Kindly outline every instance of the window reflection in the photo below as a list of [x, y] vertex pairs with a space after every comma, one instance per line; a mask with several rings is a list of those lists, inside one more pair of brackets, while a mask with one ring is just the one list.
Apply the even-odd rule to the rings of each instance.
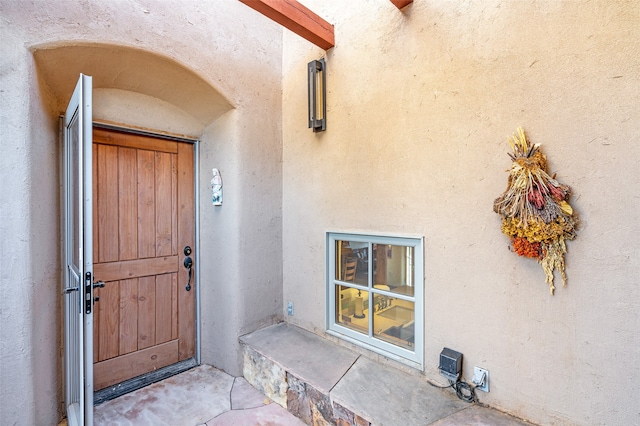
[[415, 310], [413, 302], [382, 295], [374, 295], [374, 314], [373, 319], [374, 337], [396, 345], [407, 348], [412, 348], [414, 345], [415, 334], [414, 330]]
[[338, 285], [336, 285], [336, 315], [335, 322], [353, 330], [363, 333], [368, 335], [369, 319], [369, 296], [373, 295], [372, 308], [374, 337], [404, 348], [412, 348], [414, 344], [414, 330], [415, 308], [413, 302], [378, 293], [373, 293], [361, 289]]
[[368, 285], [368, 243], [364, 242], [346, 241], [338, 240], [336, 243], [336, 274], [335, 279], [347, 282], [355, 283], [363, 285]]
[[393, 245], [373, 244], [373, 280], [374, 287], [383, 285], [385, 290], [404, 295], [413, 296], [414, 292], [415, 269], [414, 264], [414, 248], [402, 246]]
[[344, 326], [363, 333], [368, 334], [368, 317], [366, 314], [368, 307], [369, 292], [364, 290], [338, 285], [336, 288], [336, 315], [335, 322]]

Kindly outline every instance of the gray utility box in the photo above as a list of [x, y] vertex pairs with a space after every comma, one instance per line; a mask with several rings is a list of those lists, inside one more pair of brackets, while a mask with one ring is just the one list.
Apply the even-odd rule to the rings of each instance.
[[463, 354], [445, 347], [440, 354], [440, 358], [439, 369], [441, 374], [446, 377], [452, 381], [457, 381], [461, 375]]

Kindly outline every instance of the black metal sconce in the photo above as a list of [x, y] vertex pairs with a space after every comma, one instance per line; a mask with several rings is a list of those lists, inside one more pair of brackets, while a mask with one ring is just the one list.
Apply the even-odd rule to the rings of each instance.
[[326, 66], [324, 58], [312, 61], [308, 63], [308, 99], [309, 127], [315, 132], [326, 131]]

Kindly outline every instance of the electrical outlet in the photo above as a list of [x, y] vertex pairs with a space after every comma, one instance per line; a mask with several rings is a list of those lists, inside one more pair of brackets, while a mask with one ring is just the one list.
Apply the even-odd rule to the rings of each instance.
[[489, 371], [485, 369], [478, 367], [474, 367], [474, 373], [472, 381], [474, 385], [476, 385], [475, 389], [480, 391], [489, 392]]
[[293, 316], [294, 314], [294, 309], [293, 302], [289, 301], [287, 307], [287, 312], [288, 316]]

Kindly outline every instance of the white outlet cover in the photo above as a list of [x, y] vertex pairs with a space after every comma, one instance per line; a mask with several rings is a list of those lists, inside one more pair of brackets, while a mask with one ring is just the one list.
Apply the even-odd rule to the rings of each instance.
[[[480, 391], [489, 392], [489, 371], [480, 367], [474, 367], [474, 375], [472, 381], [474, 385], [476, 385], [475, 389]], [[484, 380], [481, 379], [484, 373]]]

